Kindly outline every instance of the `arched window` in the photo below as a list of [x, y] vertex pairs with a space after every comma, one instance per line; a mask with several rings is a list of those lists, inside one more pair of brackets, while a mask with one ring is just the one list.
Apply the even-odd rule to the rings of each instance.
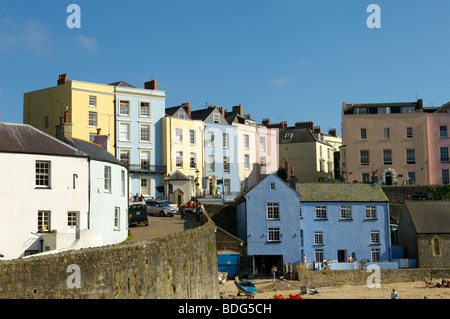
[[431, 240], [432, 250], [433, 256], [440, 256], [441, 254], [441, 241], [439, 237], [435, 235]]

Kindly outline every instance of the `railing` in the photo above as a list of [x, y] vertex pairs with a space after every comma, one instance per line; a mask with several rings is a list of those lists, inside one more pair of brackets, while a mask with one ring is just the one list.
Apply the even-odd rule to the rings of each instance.
[[166, 171], [166, 166], [162, 165], [150, 165], [142, 164], [144, 165], [136, 164], [128, 164], [127, 166], [129, 170], [129, 172], [146, 173], [165, 173]]

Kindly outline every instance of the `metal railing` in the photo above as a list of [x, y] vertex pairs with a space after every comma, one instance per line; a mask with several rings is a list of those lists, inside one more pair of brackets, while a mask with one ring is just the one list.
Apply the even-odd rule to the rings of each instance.
[[165, 173], [166, 171], [166, 166], [162, 165], [158, 165], [136, 164], [129, 164], [125, 166], [127, 166], [129, 171], [131, 172], [146, 173]]

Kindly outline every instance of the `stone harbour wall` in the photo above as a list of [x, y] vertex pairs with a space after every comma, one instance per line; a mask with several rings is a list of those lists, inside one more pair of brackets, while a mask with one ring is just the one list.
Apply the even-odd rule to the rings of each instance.
[[9, 261], [0, 261], [0, 298], [21, 299], [184, 299], [219, 299], [217, 255], [215, 240], [215, 225], [208, 216], [204, 214], [203, 225], [197, 228], [144, 242], [130, 243], [37, 256]]
[[[372, 284], [375, 284], [375, 272], [372, 270], [359, 270], [332, 270], [300, 271], [296, 270], [294, 277], [303, 285], [310, 287], [338, 287], [344, 285], [366, 285], [368, 281]], [[381, 269], [379, 274], [380, 284], [385, 284], [401, 282], [412, 282], [421, 281], [423, 282], [426, 277], [429, 281], [431, 277], [440, 282], [442, 278], [450, 279], [450, 269], [430, 269], [432, 268], [424, 269], [413, 268], [411, 269]]]

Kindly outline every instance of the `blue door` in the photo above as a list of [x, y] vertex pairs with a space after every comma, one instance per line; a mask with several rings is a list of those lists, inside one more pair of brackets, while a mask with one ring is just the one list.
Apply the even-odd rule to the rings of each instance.
[[229, 277], [235, 276], [239, 275], [240, 264], [239, 262], [240, 258], [240, 254], [219, 254], [218, 257], [218, 268], [219, 272], [227, 272]]

